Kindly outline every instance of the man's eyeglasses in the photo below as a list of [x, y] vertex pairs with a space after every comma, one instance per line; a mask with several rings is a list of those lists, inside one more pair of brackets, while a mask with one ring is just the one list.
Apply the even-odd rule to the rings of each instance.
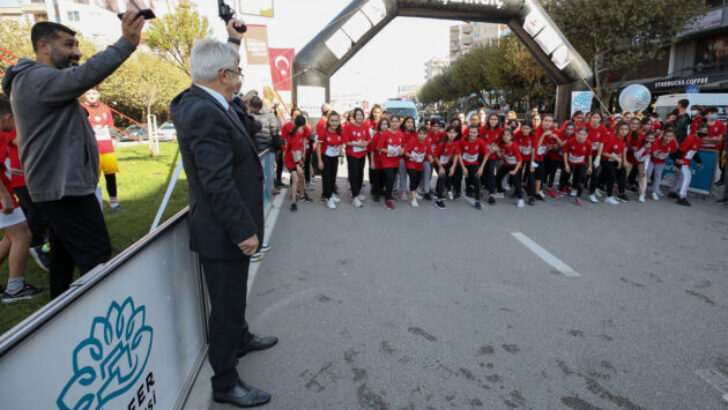
[[243, 81], [245, 76], [241, 67], [237, 67], [237, 71], [235, 71], [232, 69], [224, 68], [226, 69], [221, 69], [221, 71], [226, 71], [234, 74], [235, 75], [239, 76], [241, 81]]

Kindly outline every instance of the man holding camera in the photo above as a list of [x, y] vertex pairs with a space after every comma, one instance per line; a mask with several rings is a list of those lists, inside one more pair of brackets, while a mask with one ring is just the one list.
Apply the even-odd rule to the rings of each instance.
[[198, 253], [204, 272], [211, 303], [209, 322], [209, 360], [214, 373], [212, 378], [213, 400], [243, 407], [250, 407], [267, 403], [271, 399], [269, 394], [247, 385], [241, 381], [236, 369], [239, 357], [249, 352], [269, 348], [278, 342], [276, 337], [260, 338], [249, 333], [245, 319], [248, 269], [251, 256], [259, 250], [264, 238], [263, 191], [264, 175], [255, 145], [233, 104], [235, 94], [240, 88], [243, 76], [238, 50], [243, 34], [234, 28], [242, 23], [231, 19], [228, 23], [229, 45], [213, 40], [202, 40], [193, 49], [190, 60], [193, 85], [175, 98], [170, 107], [188, 180], [190, 200], [190, 249]]
[[30, 195], [45, 215], [51, 229], [50, 241], [51, 245], [50, 287], [51, 297], [55, 298], [68, 289], [77, 265], [82, 275], [100, 264], [108, 261], [111, 255], [111, 244], [101, 210], [94, 194], [99, 180], [99, 153], [95, 135], [78, 100], [85, 92], [108, 77], [134, 52], [140, 41], [144, 20], [137, 10], [129, 10], [122, 17], [122, 38], [105, 50], [89, 58], [87, 62], [80, 66], [81, 51], [74, 31], [63, 25], [51, 22], [36, 22], [31, 31], [31, 42], [36, 55], [36, 60], [20, 59], [17, 65], [8, 68], [3, 79], [3, 91], [9, 95], [16, 120], [20, 158]]

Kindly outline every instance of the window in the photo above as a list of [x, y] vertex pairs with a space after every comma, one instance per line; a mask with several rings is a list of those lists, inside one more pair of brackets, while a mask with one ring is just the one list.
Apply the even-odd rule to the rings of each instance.
[[69, 22], [76, 22], [80, 21], [79, 12], [77, 11], [71, 11], [67, 13]]

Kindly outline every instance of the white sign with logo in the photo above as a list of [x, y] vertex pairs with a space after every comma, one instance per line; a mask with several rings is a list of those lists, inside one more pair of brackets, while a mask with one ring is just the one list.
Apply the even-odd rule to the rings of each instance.
[[97, 283], [18, 344], [6, 351], [0, 359], [0, 376], [3, 391], [18, 393], [2, 395], [2, 407], [6, 409], [169, 409], [175, 407], [182, 396], [184, 386], [196, 372], [206, 341], [199, 266], [193, 254], [189, 251], [186, 218], [182, 219]]
[[310, 116], [319, 116], [321, 107], [326, 101], [326, 90], [324, 87], [308, 86], [297, 86], [297, 105], [302, 111], [307, 113]]
[[590, 91], [578, 91], [572, 92], [571, 107], [571, 118], [576, 111], [589, 112], [591, 108], [593, 97], [593, 93]]

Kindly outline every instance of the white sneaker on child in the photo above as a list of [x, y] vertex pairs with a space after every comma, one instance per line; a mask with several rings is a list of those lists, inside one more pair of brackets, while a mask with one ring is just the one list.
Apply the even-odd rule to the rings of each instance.
[[521, 208], [525, 207], [525, 203], [523, 199], [519, 199], [517, 203], [517, 207], [520, 208]]
[[593, 194], [591, 194], [588, 199], [589, 199], [589, 201], [593, 203], [597, 203], [599, 202], [595, 195]]
[[332, 197], [328, 199], [327, 203], [327, 207], [330, 209], [336, 209], [336, 205], [335, 201], [333, 197]]
[[653, 192], [652, 195], [651, 194], [653, 200], [658, 201], [660, 199], [657, 193], [655, 192]]

